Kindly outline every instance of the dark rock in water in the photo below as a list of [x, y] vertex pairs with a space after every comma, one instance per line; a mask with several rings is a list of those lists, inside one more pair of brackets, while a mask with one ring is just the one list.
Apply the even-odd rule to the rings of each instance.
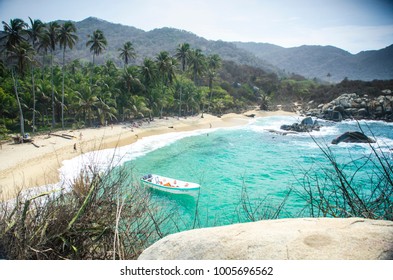
[[350, 143], [375, 143], [375, 140], [372, 139], [368, 137], [362, 133], [360, 132], [354, 131], [352, 132], [346, 132], [335, 139], [333, 139], [331, 143], [333, 144], [337, 144], [341, 142]]
[[333, 110], [332, 117], [332, 121], [339, 122], [341, 122], [343, 118], [341, 113], [342, 112], [338, 111]]
[[301, 125], [309, 126], [313, 126], [314, 124], [314, 122], [312, 118], [311, 117], [307, 117], [305, 118], [301, 121]]
[[308, 118], [303, 119], [301, 123], [294, 123], [291, 125], [283, 125], [279, 128], [286, 131], [305, 132], [310, 132], [314, 130], [319, 131], [320, 127], [316, 121], [314, 122], [312, 118], [310, 117], [306, 117]]

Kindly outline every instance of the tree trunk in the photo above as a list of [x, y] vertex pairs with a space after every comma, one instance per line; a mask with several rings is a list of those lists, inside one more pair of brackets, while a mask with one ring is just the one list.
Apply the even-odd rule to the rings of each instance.
[[52, 98], [52, 128], [56, 127], [55, 126], [55, 104], [54, 89], [53, 72], [53, 51], [51, 51], [51, 80]]
[[34, 68], [33, 65], [31, 70], [32, 72], [32, 84], [33, 102], [33, 108], [32, 125], [32, 131], [35, 132], [36, 114], [36, 103], [35, 86]]
[[180, 86], [179, 101], [179, 119], [181, 116], [181, 102], [182, 90], [182, 86]]
[[63, 53], [63, 58], [62, 75], [62, 94], [61, 111], [61, 117], [62, 125], [62, 129], [64, 129], [64, 79], [65, 71], [64, 66], [65, 68], [65, 48], [64, 46]]
[[22, 108], [19, 97], [17, 85], [17, 79], [16, 79], [14, 74], [14, 70], [12, 68], [12, 72], [11, 70], [14, 86], [14, 88], [16, 96], [19, 109], [20, 119], [21, 132], [22, 138], [22, 142], [25, 134], [24, 125], [24, 121]]
[[90, 75], [90, 86], [92, 86], [92, 81], [94, 69], [95, 61], [95, 55], [93, 51], [93, 63]]

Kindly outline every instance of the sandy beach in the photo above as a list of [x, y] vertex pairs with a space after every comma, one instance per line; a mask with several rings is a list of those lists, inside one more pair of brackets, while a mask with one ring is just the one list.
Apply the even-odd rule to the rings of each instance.
[[219, 118], [205, 113], [202, 119], [201, 115], [184, 118], [170, 117], [166, 119], [156, 119], [151, 122], [143, 121], [137, 128], [131, 123], [116, 124], [98, 128], [90, 128], [75, 130], [56, 131], [57, 135], [67, 134], [73, 137], [69, 139], [47, 134], [34, 137], [34, 143], [15, 144], [11, 142], [3, 143], [0, 152], [0, 196], [2, 200], [12, 198], [20, 191], [29, 188], [55, 183], [59, 181], [59, 173], [58, 169], [62, 166], [62, 162], [84, 153], [96, 150], [119, 147], [134, 143], [144, 137], [172, 132], [178, 132], [202, 129], [237, 126], [247, 124], [251, 119], [245, 115], [253, 114], [257, 117], [263, 117], [275, 115], [296, 115], [292, 113], [283, 111], [264, 111], [255, 110], [240, 114], [226, 114]]

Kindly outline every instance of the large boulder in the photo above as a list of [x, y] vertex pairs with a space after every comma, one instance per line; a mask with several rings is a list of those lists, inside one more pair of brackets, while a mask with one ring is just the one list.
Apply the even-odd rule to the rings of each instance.
[[308, 126], [314, 126], [314, 121], [311, 117], [307, 117], [305, 118], [301, 121], [301, 125]]
[[148, 248], [139, 256], [139, 260], [158, 260], [167, 259], [172, 260], [176, 259], [185, 260], [235, 260], [268, 259], [285, 260], [289, 259], [298, 260], [309, 259], [332, 260], [362, 260], [393, 259], [393, 221], [372, 220], [360, 218], [350, 218], [346, 219], [334, 218], [302, 218], [300, 219], [289, 219], [269, 220], [211, 228], [197, 229], [170, 235], [157, 242]]
[[294, 123], [291, 125], [282, 125], [280, 128], [281, 130], [299, 132], [310, 132], [314, 130], [315, 130], [319, 131], [320, 127], [317, 121], [315, 121], [310, 117], [306, 117], [300, 122], [302, 123]]
[[305, 114], [333, 121], [340, 121], [343, 119], [351, 118], [360, 119], [375, 119], [389, 121], [393, 121], [393, 96], [391, 96], [389, 90], [384, 90], [380, 96], [371, 98], [367, 95], [360, 96], [355, 93], [345, 93], [328, 103], [319, 105], [318, 108], [311, 109]]
[[360, 132], [356, 131], [351, 131], [353, 132], [346, 132], [334, 139], [333, 139], [331, 143], [334, 144], [339, 144], [340, 142], [351, 143], [375, 143], [375, 140], [372, 139], [368, 137], [364, 134]]

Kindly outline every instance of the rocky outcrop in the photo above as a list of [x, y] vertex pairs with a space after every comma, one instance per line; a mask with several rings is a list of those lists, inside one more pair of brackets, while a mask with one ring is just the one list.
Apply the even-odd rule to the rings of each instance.
[[384, 90], [382, 95], [375, 98], [370, 98], [366, 95], [360, 96], [355, 93], [346, 93], [326, 104], [321, 104], [316, 108], [307, 110], [306, 114], [308, 115], [330, 120], [335, 121], [340, 121], [347, 118], [364, 119], [373, 119], [378, 120], [393, 121], [393, 97], [390, 90]]
[[314, 121], [311, 117], [307, 117], [300, 122], [302, 123], [294, 123], [291, 125], [283, 125], [279, 128], [286, 131], [303, 132], [310, 132], [314, 130], [315, 130], [319, 131], [320, 127], [317, 121]]
[[140, 260], [178, 259], [185, 260], [230, 260], [270, 259], [285, 260], [289, 259], [300, 260], [306, 259], [339, 260], [345, 260], [349, 259], [360, 260], [393, 259], [393, 221], [372, 220], [357, 218], [340, 219], [336, 218], [302, 218], [300, 219], [289, 219], [269, 220], [211, 228], [198, 229], [174, 234], [165, 237], [148, 248], [139, 256]]
[[331, 143], [334, 144], [339, 144], [340, 142], [351, 143], [375, 143], [375, 141], [364, 134], [360, 132], [356, 131], [351, 131], [353, 132], [346, 132], [339, 136], [335, 139], [333, 139]]

